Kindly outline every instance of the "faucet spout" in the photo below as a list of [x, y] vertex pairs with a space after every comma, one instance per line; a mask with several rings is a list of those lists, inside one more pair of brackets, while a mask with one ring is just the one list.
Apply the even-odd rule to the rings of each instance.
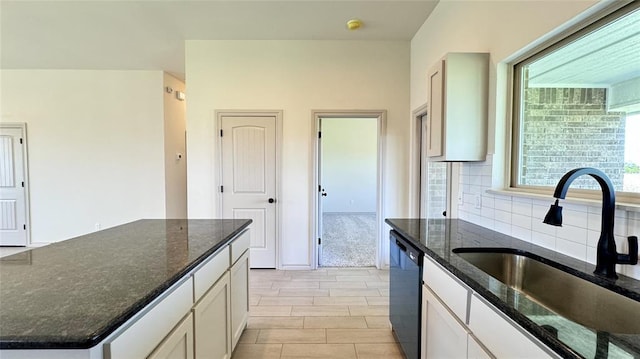
[[[614, 237], [615, 193], [613, 185], [607, 175], [598, 169], [592, 168], [577, 168], [566, 173], [560, 180], [555, 188], [554, 195], [555, 199], [564, 199], [571, 184], [575, 179], [583, 175], [589, 175], [595, 179], [600, 185], [602, 193], [602, 208], [601, 231], [597, 246], [597, 261], [595, 274], [614, 279], [618, 278], [615, 269], [615, 264], [636, 264], [638, 251], [637, 248], [637, 237], [633, 237], [629, 237], [629, 247], [630, 251], [629, 255], [622, 255], [617, 253], [616, 245]], [[562, 224], [562, 218], [561, 211], [562, 207], [558, 206], [558, 200], [553, 204], [543, 223], [559, 226]], [[635, 238], [635, 245], [632, 243]]]

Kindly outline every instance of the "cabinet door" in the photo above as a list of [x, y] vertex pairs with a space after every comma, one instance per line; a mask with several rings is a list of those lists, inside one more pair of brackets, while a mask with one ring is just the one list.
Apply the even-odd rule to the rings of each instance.
[[495, 359], [495, 357], [482, 345], [478, 341], [473, 334], [468, 334], [468, 344], [467, 359]]
[[229, 271], [225, 273], [206, 293], [194, 307], [195, 347], [195, 356], [199, 359], [229, 359], [231, 356], [231, 344], [230, 282]]
[[443, 150], [443, 145], [444, 114], [443, 110], [444, 82], [444, 60], [440, 60], [429, 72], [428, 79], [428, 126], [427, 131], [428, 135], [427, 142], [427, 156], [432, 157], [436, 157], [444, 155]]
[[173, 330], [154, 351], [151, 355], [148, 356], [148, 359], [194, 359], [193, 320], [192, 314], [189, 314]]
[[249, 278], [249, 250], [246, 250], [242, 256], [238, 260], [231, 268], [230, 272], [231, 282], [231, 312], [232, 340], [232, 350], [234, 349], [246, 325], [248, 317], [249, 309], [248, 282]]
[[465, 328], [435, 295], [428, 287], [423, 286], [423, 316], [422, 333], [423, 337], [422, 356], [423, 359], [437, 358], [467, 358], [467, 342], [468, 332]]

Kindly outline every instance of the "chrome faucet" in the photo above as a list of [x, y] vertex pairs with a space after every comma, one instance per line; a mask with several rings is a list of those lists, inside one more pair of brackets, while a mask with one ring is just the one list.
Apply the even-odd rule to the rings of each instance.
[[613, 279], [618, 279], [615, 268], [615, 264], [627, 264], [634, 265], [638, 263], [638, 238], [635, 236], [628, 237], [629, 251], [627, 255], [617, 253], [614, 235], [615, 199], [615, 192], [612, 183], [606, 174], [599, 170], [594, 168], [578, 168], [570, 171], [565, 174], [558, 183], [555, 189], [554, 196], [556, 200], [549, 210], [545, 217], [543, 222], [547, 224], [558, 226], [562, 226], [562, 207], [558, 205], [559, 199], [564, 199], [571, 183], [577, 178], [583, 175], [589, 175], [595, 179], [600, 185], [603, 195], [602, 208], [601, 231], [600, 237], [597, 244], [597, 259], [596, 268], [594, 274]]

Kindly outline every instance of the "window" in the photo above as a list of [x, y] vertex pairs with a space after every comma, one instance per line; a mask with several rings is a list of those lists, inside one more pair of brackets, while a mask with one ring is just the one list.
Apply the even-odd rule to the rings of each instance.
[[[640, 55], [640, 3], [634, 2], [576, 32], [516, 64], [514, 68], [514, 114], [511, 187], [536, 190], [553, 188], [564, 173], [576, 167], [594, 167], [602, 170], [611, 178], [618, 195], [636, 202], [640, 201]], [[589, 176], [574, 182], [573, 187], [585, 189], [599, 189], [599, 185]]]

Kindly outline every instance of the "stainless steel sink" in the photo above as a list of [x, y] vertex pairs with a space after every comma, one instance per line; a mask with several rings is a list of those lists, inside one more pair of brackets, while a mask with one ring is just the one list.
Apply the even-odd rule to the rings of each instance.
[[506, 285], [524, 294], [529, 298], [550, 310], [564, 317], [594, 330], [623, 334], [640, 334], [640, 322], [637, 317], [640, 312], [640, 303], [631, 299], [541, 262], [531, 257], [525, 252], [509, 252], [509, 250], [497, 250], [491, 251], [467, 248], [459, 248], [452, 251], [465, 260]]

